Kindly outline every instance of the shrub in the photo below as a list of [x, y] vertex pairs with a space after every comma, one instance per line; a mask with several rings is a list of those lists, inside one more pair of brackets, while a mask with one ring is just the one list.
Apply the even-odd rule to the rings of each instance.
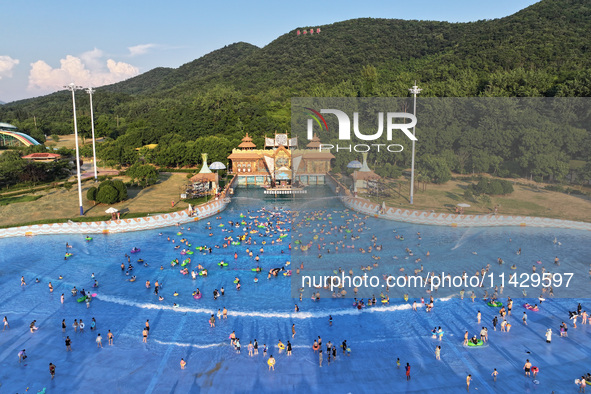
[[565, 192], [565, 190], [562, 186], [558, 185], [548, 185], [544, 187], [545, 190], [559, 192]]
[[463, 196], [464, 198], [469, 201], [473, 201], [474, 199], [474, 195], [471, 189], [469, 188], [468, 188], [464, 191]]
[[495, 179], [489, 180], [485, 178], [481, 178], [476, 185], [473, 184], [469, 186], [467, 190], [470, 190], [473, 194], [478, 195], [504, 195], [512, 193], [514, 190], [513, 185], [510, 181], [504, 180]]
[[500, 182], [501, 181], [494, 179], [496, 180], [492, 180], [489, 184], [489, 193], [486, 194], [495, 195], [502, 195], [503, 193], [503, 188]]
[[97, 188], [93, 186], [87, 190], [86, 196], [87, 200], [95, 202], [97, 201], [96, 196], [97, 196], [98, 190]]
[[98, 191], [96, 198], [99, 203], [110, 204], [117, 202], [119, 192], [113, 186], [109, 185], [105, 185], [105, 186], [99, 188]]
[[59, 135], [55, 134], [53, 134], [52, 136], [51, 134], [51, 139], [56, 142], [59, 142], [60, 138]]
[[62, 187], [69, 191], [73, 186], [73, 183], [66, 181], [62, 184]]
[[128, 198], [127, 189], [124, 183], [120, 180], [116, 180], [112, 181], [112, 183], [113, 187], [118, 191], [118, 201], [122, 201], [127, 199]]
[[510, 181], [502, 180], [500, 182], [503, 190], [502, 194], [506, 195], [507, 194], [511, 194], [514, 190], [513, 185]]

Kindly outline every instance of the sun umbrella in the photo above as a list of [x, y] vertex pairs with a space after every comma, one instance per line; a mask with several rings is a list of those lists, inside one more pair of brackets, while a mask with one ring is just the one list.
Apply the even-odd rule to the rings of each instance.
[[115, 207], [110, 207], [110, 208], [105, 211], [105, 212], [110, 214], [118, 212], [118, 209], [114, 208]]
[[210, 164], [209, 167], [212, 170], [221, 170], [226, 169], [226, 167], [223, 163], [219, 162], [214, 162]]
[[358, 169], [363, 167], [362, 163], [356, 160], [352, 160], [354, 161], [349, 162], [347, 166], [349, 168]]

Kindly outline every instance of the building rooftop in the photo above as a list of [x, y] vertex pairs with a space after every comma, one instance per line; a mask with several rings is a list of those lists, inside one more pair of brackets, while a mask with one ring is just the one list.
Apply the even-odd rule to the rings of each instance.
[[22, 156], [23, 159], [57, 159], [61, 158], [61, 155], [52, 153], [33, 153], [28, 155]]

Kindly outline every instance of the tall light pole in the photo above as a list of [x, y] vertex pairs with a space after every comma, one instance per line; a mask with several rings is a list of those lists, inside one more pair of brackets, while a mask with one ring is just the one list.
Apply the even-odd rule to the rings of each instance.
[[[414, 179], [415, 157], [415, 139], [412, 142], [412, 151], [411, 174], [410, 197], [410, 202], [411, 206], [414, 202], [413, 200], [414, 194]], [[416, 96], [423, 90], [417, 87], [415, 80], [415, 85], [409, 89], [410, 93], [413, 94], [414, 100], [414, 107], [413, 114], [416, 118]], [[415, 127], [413, 127], [413, 136], [415, 136]]]
[[89, 94], [90, 100], [91, 122], [92, 135], [93, 151], [94, 173], [95, 182], [98, 182], [97, 169], [96, 159], [95, 138], [94, 124], [93, 111], [92, 94], [96, 91], [90, 87], [85, 90]]
[[73, 83], [63, 87], [72, 92], [73, 110], [74, 125], [75, 137], [76, 157], [77, 175], [78, 189], [79, 199], [80, 215], [83, 217], [84, 213], [82, 201], [81, 182], [80, 165], [79, 150], [78, 138], [77, 123], [76, 112], [75, 95], [75, 91], [83, 88], [81, 86], [77, 86]]

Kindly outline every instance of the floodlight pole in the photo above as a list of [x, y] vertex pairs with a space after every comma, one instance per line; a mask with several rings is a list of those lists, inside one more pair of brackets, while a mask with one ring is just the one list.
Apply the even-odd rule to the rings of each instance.
[[[413, 200], [414, 194], [414, 180], [415, 158], [415, 139], [412, 142], [412, 150], [411, 173], [410, 197], [410, 202], [411, 206], [414, 202]], [[416, 96], [423, 90], [417, 87], [415, 80], [415, 85], [409, 89], [410, 93], [413, 94], [414, 102], [414, 107], [413, 114], [416, 118]], [[413, 136], [415, 136], [415, 128], [413, 125]]]
[[96, 91], [90, 87], [85, 90], [89, 94], [90, 100], [91, 122], [92, 135], [93, 151], [94, 174], [95, 182], [98, 182], [97, 169], [96, 156], [95, 139], [94, 120], [93, 113], [93, 109], [92, 94]]
[[80, 215], [83, 216], [84, 214], [83, 206], [82, 202], [81, 181], [80, 165], [79, 150], [78, 137], [77, 122], [76, 113], [75, 94], [75, 90], [83, 89], [81, 88], [83, 87], [77, 86], [73, 83], [63, 87], [72, 92], [73, 111], [75, 138], [76, 155], [77, 177], [78, 187], [79, 201]]

